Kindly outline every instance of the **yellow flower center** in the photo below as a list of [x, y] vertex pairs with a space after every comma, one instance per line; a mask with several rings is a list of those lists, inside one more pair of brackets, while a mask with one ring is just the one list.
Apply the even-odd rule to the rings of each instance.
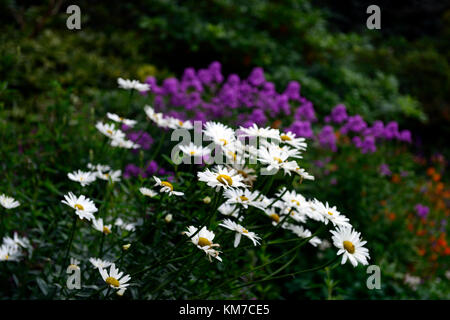
[[219, 141], [223, 142], [223, 146], [227, 145], [228, 141], [227, 143], [227, 140], [223, 139], [219, 139]]
[[78, 210], [79, 210], [83, 211], [84, 209], [84, 207], [83, 206], [79, 204], [75, 204], [74, 207], [75, 208]]
[[248, 198], [244, 196], [240, 196], [241, 201], [248, 201], [249, 199]]
[[183, 121], [179, 120], [179, 122], [178, 122], [181, 127], [183, 125]]
[[291, 141], [292, 140], [289, 136], [285, 135], [281, 135], [280, 137], [282, 141]]
[[278, 223], [280, 219], [280, 218], [278, 214], [274, 213], [275, 214], [271, 214], [270, 217], [272, 220]]
[[274, 157], [274, 160], [278, 161], [278, 163], [282, 163], [283, 162], [281, 158], [277, 157]]
[[242, 232], [247, 234], [248, 232], [248, 230], [244, 228], [243, 228]]
[[355, 247], [353, 243], [349, 241], [343, 241], [343, 245], [346, 251], [350, 253], [351, 254], [353, 254], [355, 251]]
[[5, 260], [8, 260], [9, 259], [9, 255], [7, 254], [6, 253]]
[[228, 151], [230, 152], [227, 153], [233, 157], [233, 161], [234, 159], [235, 161], [237, 156], [235, 152]]
[[104, 226], [103, 229], [103, 233], [108, 234], [112, 233], [111, 232], [111, 231], [108, 227]]
[[298, 200], [292, 199], [291, 202], [297, 204], [295, 205], [300, 206], [300, 202]]
[[123, 117], [119, 117], [119, 120], [122, 121], [125, 119]]
[[107, 130], [107, 133], [111, 135], [114, 133], [110, 130]]
[[190, 155], [194, 155], [195, 153], [195, 151], [190, 151]]
[[331, 217], [333, 214], [333, 213], [329, 211], [328, 213]]
[[245, 171], [241, 170], [236, 171], [243, 177], [246, 178], [248, 177], [248, 175]]
[[198, 241], [198, 245], [201, 247], [208, 246], [212, 245], [212, 244], [208, 239], [203, 237], [199, 237]]
[[166, 186], [164, 187], [168, 187], [172, 190], [170, 191], [173, 191], [173, 186], [170, 182], [166, 181], [161, 181], [161, 185]]
[[120, 285], [119, 281], [116, 278], [112, 277], [107, 277], [105, 281], [106, 283], [115, 287], [119, 287]]
[[217, 176], [217, 180], [221, 183], [225, 185], [227, 185], [227, 183], [230, 187], [231, 186], [233, 182], [230, 176], [224, 174], [220, 174]]

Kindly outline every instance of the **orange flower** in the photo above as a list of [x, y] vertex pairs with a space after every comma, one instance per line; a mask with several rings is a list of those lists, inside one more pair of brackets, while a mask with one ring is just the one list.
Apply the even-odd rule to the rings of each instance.
[[426, 234], [426, 231], [424, 230], [418, 230], [416, 233], [417, 236], [422, 236]]
[[440, 174], [436, 173], [432, 176], [433, 181], [437, 182], [440, 181], [441, 177]]
[[438, 255], [435, 253], [432, 254], [430, 259], [433, 261], [434, 261], [438, 259]]
[[392, 182], [395, 183], [400, 183], [401, 181], [400, 175], [395, 173], [395, 174], [392, 175]]
[[447, 241], [445, 239], [441, 238], [439, 240], [438, 238], [437, 244], [438, 246], [447, 247]]
[[446, 255], [450, 255], [450, 247], [446, 247], [444, 251], [445, 256]]
[[411, 223], [409, 223], [407, 227], [409, 231], [411, 231], [412, 232], [414, 228], [413, 224]]
[[426, 171], [427, 175], [431, 176], [435, 173], [435, 169], [433, 167], [429, 167]]
[[419, 248], [418, 251], [418, 253], [420, 256], [424, 256], [426, 252], [425, 249], [421, 248]]
[[389, 214], [388, 217], [389, 220], [394, 221], [396, 218], [396, 214], [392, 212], [392, 213]]
[[438, 193], [438, 194], [442, 192], [444, 188], [444, 184], [441, 182], [439, 182], [436, 186], [436, 193]]
[[380, 203], [382, 206], [386, 206], [387, 202], [386, 200], [381, 200]]

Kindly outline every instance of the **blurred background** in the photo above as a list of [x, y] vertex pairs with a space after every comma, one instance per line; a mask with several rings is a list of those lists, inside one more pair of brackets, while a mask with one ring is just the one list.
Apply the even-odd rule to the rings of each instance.
[[[374, 155], [366, 155], [347, 149], [344, 138], [342, 151], [337, 153], [322, 151], [315, 154], [316, 165], [312, 172], [323, 178], [313, 192], [326, 192], [328, 200], [343, 208], [360, 213], [358, 222], [363, 235], [380, 246], [372, 249], [383, 268], [388, 284], [379, 292], [369, 292], [364, 286], [365, 273], [360, 273], [357, 282], [349, 272], [336, 275], [342, 286], [334, 295], [343, 298], [449, 298], [449, 261], [450, 249], [447, 244], [449, 205], [448, 172], [450, 121], [450, 1], [425, 1], [288, 0], [279, 1], [199, 0], [110, 1], [106, 2], [80, 1], [24, 1], [0, 0], [0, 106], [6, 110], [8, 119], [19, 127], [23, 124], [43, 122], [61, 96], [69, 95], [67, 103], [76, 107], [84, 104], [100, 109], [114, 104], [116, 96], [108, 92], [117, 88], [116, 78], [121, 77], [144, 81], [153, 76], [158, 83], [169, 77], [180, 78], [186, 68], [204, 69], [214, 61], [220, 61], [222, 75], [237, 74], [245, 79], [255, 67], [263, 67], [266, 80], [274, 83], [278, 92], [282, 92], [293, 79], [301, 84], [301, 95], [310, 100], [319, 119], [327, 116], [338, 104], [344, 104], [349, 115], [361, 115], [368, 124], [380, 119], [385, 123], [394, 121], [412, 133], [411, 144], [393, 144], [382, 148]], [[314, 284], [324, 280], [310, 276], [280, 284], [261, 287], [260, 296], [268, 298], [323, 298], [329, 296], [330, 274], [325, 274], [325, 289]], [[367, 7], [376, 3], [381, 9], [381, 30], [366, 29]], [[67, 6], [77, 4], [81, 10], [81, 30], [67, 30]], [[432, 210], [428, 216], [425, 211], [419, 204]]]

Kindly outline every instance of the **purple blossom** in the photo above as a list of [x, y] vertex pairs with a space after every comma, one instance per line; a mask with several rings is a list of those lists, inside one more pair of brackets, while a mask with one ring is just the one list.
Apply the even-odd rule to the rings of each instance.
[[383, 176], [390, 176], [392, 173], [388, 165], [386, 164], [381, 164], [379, 168], [380, 174]]
[[298, 108], [295, 113], [294, 117], [298, 120], [302, 120], [311, 122], [316, 120], [315, 109], [314, 111], [313, 104], [309, 101], [308, 101]]
[[150, 149], [150, 147], [153, 142], [153, 138], [147, 133], [143, 131], [137, 131], [135, 132], [129, 132], [127, 135], [128, 139], [140, 145], [142, 149], [146, 150]]
[[430, 210], [429, 207], [425, 206], [421, 204], [417, 204], [415, 207], [415, 209], [417, 213], [418, 216], [425, 219], [429, 213]]
[[376, 149], [375, 138], [372, 136], [365, 136], [361, 146], [361, 153], [365, 154], [366, 153], [372, 153], [376, 151]]
[[336, 123], [341, 123], [347, 120], [348, 116], [347, 114], [345, 105], [341, 104], [335, 106], [332, 111], [328, 120], [330, 120]]
[[322, 128], [321, 132], [317, 135], [320, 144], [322, 147], [331, 149], [334, 152], [338, 151], [337, 150], [336, 141], [336, 137], [334, 133], [334, 130], [332, 126], [327, 125]]
[[387, 124], [384, 131], [384, 137], [387, 139], [391, 139], [395, 138], [399, 135], [398, 128], [398, 123], [394, 121], [392, 121]]
[[130, 164], [126, 165], [123, 175], [124, 178], [127, 179], [131, 177], [135, 177], [139, 176], [142, 172], [142, 170], [137, 166], [133, 164]]
[[346, 134], [349, 132], [353, 132], [358, 133], [363, 131], [367, 126], [367, 124], [360, 115], [356, 115], [354, 116], [350, 116], [348, 119], [347, 123], [340, 129], [341, 133]]
[[262, 85], [265, 81], [264, 72], [262, 68], [258, 67], [255, 67], [251, 72], [251, 73], [248, 78], [249, 83], [253, 85], [254, 86], [258, 86]]
[[300, 85], [297, 81], [290, 81], [287, 86], [283, 94], [285, 95], [291, 100], [299, 101], [300, 99], [300, 90], [301, 86]]
[[306, 138], [311, 138], [313, 137], [313, 133], [310, 122], [297, 120], [285, 131], [290, 131], [294, 133], [298, 136]]
[[409, 142], [407, 143], [412, 143], [411, 132], [408, 130], [404, 130], [399, 133], [398, 138], [400, 141]]

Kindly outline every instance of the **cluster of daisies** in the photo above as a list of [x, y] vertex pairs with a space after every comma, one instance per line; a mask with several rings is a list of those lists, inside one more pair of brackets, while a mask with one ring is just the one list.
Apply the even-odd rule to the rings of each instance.
[[[280, 172], [285, 176], [297, 175], [306, 180], [313, 180], [315, 178], [297, 164], [307, 146], [305, 139], [290, 132], [284, 132], [270, 127], [260, 128], [255, 124], [247, 128], [241, 127], [235, 130], [221, 123], [209, 121], [204, 124], [202, 132], [207, 141], [212, 141], [209, 146], [196, 145], [192, 142], [179, 148], [185, 157], [214, 158], [216, 164], [197, 174], [198, 180], [205, 183], [224, 198], [217, 211], [228, 217], [218, 225], [234, 232], [235, 236], [234, 247], [238, 246], [243, 236], [248, 238], [255, 246], [260, 243], [261, 237], [243, 226], [250, 211], [248, 207], [253, 207], [258, 212], [268, 217], [273, 225], [289, 231], [301, 238], [308, 238], [309, 244], [316, 246], [323, 242], [304, 226], [310, 220], [332, 226], [331, 234], [333, 243], [338, 249], [337, 255], [342, 255], [342, 265], [348, 260], [354, 266], [368, 264], [369, 253], [360, 234], [354, 230], [347, 217], [331, 206], [316, 199], [307, 199], [301, 194], [283, 187], [278, 190], [274, 197], [268, 197], [254, 187], [258, 178], [269, 180], [271, 176]], [[198, 227], [190, 226], [184, 233], [194, 245], [205, 252], [211, 260], [211, 256], [221, 261], [219, 244], [213, 242], [215, 234], [205, 226]], [[146, 105], [144, 109], [149, 119], [165, 129], [168, 122], [177, 123], [177, 119], [167, 118], [161, 113], [156, 113], [152, 107]], [[167, 192], [171, 195], [182, 195], [182, 192], [175, 193], [173, 184], [154, 177], [162, 192]], [[156, 194], [152, 189], [140, 190], [144, 194]], [[178, 128], [184, 123], [180, 121]]]
[[114, 182], [118, 182], [121, 180], [122, 172], [121, 170], [112, 170], [110, 166], [100, 164], [94, 165], [89, 162], [87, 166], [88, 170], [87, 171], [79, 170], [69, 173], [68, 174], [68, 178], [73, 181], [80, 183], [82, 187], [86, 186], [97, 180], [97, 179]]
[[[30, 241], [25, 237], [21, 237], [15, 232], [12, 238], [8, 236], [4, 236], [0, 248], [0, 261], [19, 261], [25, 254], [25, 250], [29, 250], [28, 251], [31, 256], [32, 248]], [[6, 210], [10, 210], [16, 208], [20, 206], [20, 202], [11, 197], [1, 193], [0, 198], [0, 206]]]
[[[348, 218], [333, 207], [316, 199], [307, 199], [299, 193], [281, 186], [271, 198], [264, 194], [269, 191], [275, 175], [286, 177], [298, 175], [301, 179], [314, 180], [313, 176], [298, 164], [307, 146], [305, 139], [290, 132], [285, 132], [269, 127], [261, 128], [256, 125], [236, 130], [221, 123], [209, 121], [203, 124], [201, 132], [210, 145], [204, 146], [191, 143], [179, 145], [179, 149], [185, 158], [200, 157], [202, 161], [197, 174], [198, 180], [216, 191], [213, 214], [219, 213], [225, 218], [217, 225], [226, 232], [234, 234], [234, 247], [238, 247], [243, 237], [248, 239], [254, 246], [259, 246], [264, 239], [246, 226], [255, 214], [267, 219], [268, 227], [284, 229], [308, 241], [311, 245], [319, 247], [327, 241], [323, 241], [306, 228], [306, 222], [313, 221], [331, 226], [331, 236], [334, 246], [338, 248], [337, 255], [342, 255], [342, 265], [348, 260], [354, 266], [368, 264], [369, 253], [360, 234], [353, 229]], [[75, 218], [92, 223], [92, 228], [102, 233], [102, 244], [106, 236], [114, 232], [112, 219], [95, 218], [98, 209], [93, 200], [85, 196], [68, 192], [61, 202], [74, 210]], [[139, 145], [127, 139], [125, 134], [117, 125], [135, 126], [137, 122], [108, 112], [107, 117], [112, 123], [97, 122], [96, 128], [109, 139], [111, 146], [135, 150]], [[114, 262], [105, 260], [101, 258], [90, 257], [89, 261], [99, 272], [103, 281], [119, 295], [123, 295], [130, 284], [131, 277], [118, 269]], [[88, 164], [86, 170], [78, 170], [67, 174], [69, 179], [85, 187], [99, 179], [108, 181], [112, 183], [121, 181], [122, 170], [113, 170], [110, 166], [101, 164]], [[198, 227], [191, 225], [183, 233], [195, 246], [206, 254], [210, 261], [214, 258], [222, 262], [220, 245], [214, 242], [215, 234], [206, 224]], [[16, 232], [13, 238], [4, 237], [0, 250], [0, 261], [17, 261], [23, 256], [25, 248], [31, 252], [32, 248], [28, 239], [19, 237]], [[143, 108], [148, 118], [161, 128], [191, 130], [195, 128], [191, 121], [185, 121], [156, 112], [152, 107], [147, 105]], [[141, 194], [152, 198], [159, 194], [184, 198], [186, 196], [175, 183], [153, 176], [155, 190], [143, 186], [139, 189]], [[149, 91], [148, 85], [134, 81], [118, 79], [119, 87], [128, 90]], [[114, 220], [115, 227], [132, 233], [142, 223], [142, 219], [134, 223], [126, 222], [119, 217]], [[21, 204], [14, 199], [2, 194], [0, 198], [0, 205], [6, 209], [13, 209]], [[71, 258], [69, 268], [79, 268], [80, 261]], [[172, 215], [168, 214], [165, 218], [166, 222], [172, 221]], [[212, 203], [211, 198], [206, 197], [203, 202]], [[131, 245], [126, 244], [121, 248], [126, 251]], [[164, 197], [159, 197], [160, 201], [164, 201]]]

